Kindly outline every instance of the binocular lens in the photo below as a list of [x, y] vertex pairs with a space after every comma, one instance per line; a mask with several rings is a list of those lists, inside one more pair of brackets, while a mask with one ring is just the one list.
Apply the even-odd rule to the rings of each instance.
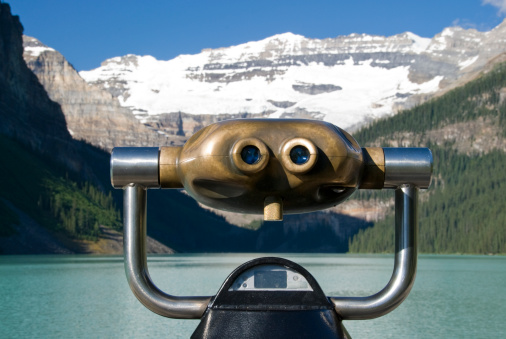
[[257, 163], [260, 159], [261, 153], [260, 155], [260, 150], [255, 146], [250, 145], [243, 148], [241, 152], [241, 157], [244, 162], [250, 165]]
[[304, 164], [308, 161], [310, 157], [310, 153], [308, 149], [305, 147], [300, 145], [292, 148], [290, 152], [290, 158], [294, 164], [300, 165]]

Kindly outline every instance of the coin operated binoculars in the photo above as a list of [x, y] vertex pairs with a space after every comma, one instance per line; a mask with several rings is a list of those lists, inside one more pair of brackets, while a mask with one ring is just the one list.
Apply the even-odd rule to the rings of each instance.
[[[174, 318], [196, 318], [202, 320], [191, 338], [349, 338], [341, 320], [361, 320], [379, 317], [395, 309], [408, 295], [414, 282], [417, 263], [417, 201], [419, 188], [429, 188], [432, 172], [432, 155], [428, 148], [363, 148], [345, 131], [329, 123], [305, 120], [243, 120], [223, 121], [204, 128], [192, 136], [183, 147], [138, 148], [130, 147], [114, 149], [111, 158], [111, 178], [113, 187], [124, 189], [124, 248], [126, 276], [133, 293], [144, 306], [162, 316]], [[282, 220], [283, 215], [321, 210], [341, 203], [357, 189], [393, 189], [395, 193], [395, 254], [393, 275], [386, 286], [375, 295], [360, 297], [326, 296], [310, 273], [296, 263], [280, 258], [259, 258], [241, 265], [228, 277], [215, 296], [172, 296], [158, 289], [149, 278], [146, 256], [146, 191], [155, 188], [183, 188], [197, 201], [214, 208], [241, 213], [263, 214], [265, 220]]]

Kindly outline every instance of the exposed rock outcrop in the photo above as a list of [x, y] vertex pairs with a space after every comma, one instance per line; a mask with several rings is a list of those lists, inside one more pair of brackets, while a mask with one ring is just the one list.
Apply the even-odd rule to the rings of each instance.
[[[23, 56], [28, 66], [38, 78], [52, 100], [60, 104], [65, 116], [68, 130], [74, 139], [84, 140], [93, 145], [110, 151], [114, 146], [156, 146], [170, 144], [170, 140], [163, 134], [150, 129], [133, 116], [130, 110], [119, 105], [119, 101], [108, 92], [85, 82], [73, 67], [60, 53], [31, 37], [23, 36], [24, 51]], [[175, 141], [183, 142], [179, 137], [173, 137]]]
[[12, 16], [8, 4], [0, 3], [0, 129], [1, 133], [17, 140], [29, 148], [58, 162], [79, 173], [85, 173], [85, 177], [93, 177], [93, 173], [88, 169], [83, 160], [77, 153], [81, 146], [73, 141], [67, 129], [64, 115], [59, 104], [52, 101], [33, 73], [26, 65], [22, 57], [23, 53], [22, 34], [23, 28], [17, 16]]

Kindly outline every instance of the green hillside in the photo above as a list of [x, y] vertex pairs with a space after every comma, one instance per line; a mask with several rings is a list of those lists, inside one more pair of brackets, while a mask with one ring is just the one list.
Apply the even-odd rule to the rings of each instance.
[[[99, 235], [99, 224], [119, 229], [121, 225], [120, 212], [116, 207], [111, 194], [105, 194], [100, 189], [86, 181], [75, 177], [72, 173], [66, 172], [64, 168], [53, 163], [46, 158], [41, 157], [11, 139], [0, 135], [0, 152], [6, 160], [0, 167], [0, 197], [25, 213], [47, 229], [63, 233], [73, 239], [97, 240]], [[15, 232], [13, 225], [18, 222], [17, 214], [5, 203], [0, 201], [0, 209], [2, 213], [2, 220], [0, 224], [0, 234], [6, 236]]]
[[[16, 234], [16, 226], [19, 222], [19, 217], [14, 208], [29, 216], [58, 238], [64, 237], [71, 242], [75, 240], [86, 240], [95, 241], [99, 239], [102, 231], [100, 226], [105, 226], [121, 232], [123, 227], [121, 217], [122, 190], [115, 190], [110, 186], [109, 171], [109, 154], [84, 144], [80, 145], [80, 155], [90, 164], [94, 179], [93, 184], [83, 178], [83, 174], [70, 171], [61, 165], [5, 136], [0, 135], [0, 152], [6, 160], [0, 168], [0, 237], [8, 237]], [[150, 190], [148, 209], [148, 234], [164, 244], [179, 251], [239, 251], [243, 248], [254, 250], [255, 238], [253, 232], [230, 225], [221, 217], [200, 208], [193, 199], [176, 191]], [[72, 250], [80, 251], [79, 245]]]
[[[429, 190], [420, 194], [421, 200], [419, 212], [420, 223], [419, 234], [419, 251], [426, 253], [466, 253], [489, 254], [506, 253], [506, 154], [504, 150], [504, 140], [506, 136], [506, 104], [503, 95], [506, 84], [506, 64], [499, 64], [491, 71], [477, 79], [438, 98], [389, 118], [377, 121], [354, 135], [361, 145], [379, 145], [383, 146], [402, 145], [430, 147], [434, 156], [434, 172], [432, 184]], [[361, 231], [350, 240], [350, 252], [393, 252], [393, 214], [384, 220], [376, 223], [373, 227]], [[480, 143], [475, 135], [465, 136], [478, 126], [482, 130], [488, 139]], [[359, 193], [362, 198], [384, 198], [392, 196], [392, 192], [379, 193]], [[453, 126], [457, 132], [455, 138], [448, 138], [444, 129]], [[465, 147], [468, 143], [472, 147]]]

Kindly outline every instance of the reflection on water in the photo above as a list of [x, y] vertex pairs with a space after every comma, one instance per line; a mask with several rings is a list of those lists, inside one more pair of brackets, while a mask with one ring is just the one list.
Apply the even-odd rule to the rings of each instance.
[[[160, 317], [144, 308], [135, 298], [128, 288], [124, 273], [122, 256], [0, 256], [0, 333], [6, 338], [98, 337], [103, 338], [150, 337], [189, 338], [199, 320], [177, 320]], [[430, 337], [445, 338], [500, 338], [506, 335], [503, 320], [506, 316], [506, 257], [466, 256], [420, 256], [416, 283], [408, 299], [396, 310], [382, 318], [365, 321], [346, 321], [345, 325], [352, 336], [359, 338], [426, 338]], [[281, 256], [299, 263], [314, 275], [328, 296], [365, 296], [378, 292], [389, 280], [393, 266], [393, 255], [363, 255], [296, 254]], [[187, 254], [155, 256], [149, 258], [150, 275], [162, 290], [175, 295], [214, 295], [228, 275], [241, 263], [262, 255], [256, 254]]]

